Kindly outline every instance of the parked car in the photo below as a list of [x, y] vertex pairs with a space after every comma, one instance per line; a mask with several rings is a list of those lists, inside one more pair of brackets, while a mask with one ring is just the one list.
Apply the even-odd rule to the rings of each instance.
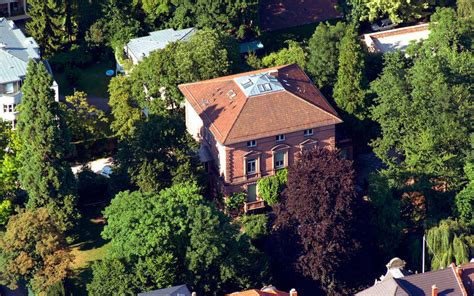
[[379, 20], [372, 24], [371, 25], [371, 29], [374, 31], [382, 31], [391, 29], [397, 26], [396, 24], [392, 22], [389, 18], [384, 19], [380, 20]]

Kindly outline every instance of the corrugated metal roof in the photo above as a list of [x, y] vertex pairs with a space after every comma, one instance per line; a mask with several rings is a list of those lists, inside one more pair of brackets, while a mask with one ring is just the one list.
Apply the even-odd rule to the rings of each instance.
[[0, 18], [0, 83], [15, 81], [19, 80], [26, 75], [26, 70], [27, 62], [31, 59], [40, 59], [38, 44], [30, 37], [26, 37], [20, 29], [16, 27], [13, 21], [9, 21], [4, 18]]
[[195, 27], [175, 31], [174, 29], [167, 29], [159, 31], [151, 32], [148, 36], [132, 39], [130, 41], [127, 45], [129, 52], [135, 56], [138, 61], [140, 61], [145, 57], [149, 55], [153, 51], [165, 48], [168, 44], [172, 42], [188, 40], [196, 31]]

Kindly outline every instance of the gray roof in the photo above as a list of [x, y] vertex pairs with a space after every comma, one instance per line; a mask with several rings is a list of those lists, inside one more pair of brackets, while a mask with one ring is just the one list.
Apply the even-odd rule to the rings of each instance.
[[189, 296], [192, 294], [189, 290], [186, 285], [178, 285], [180, 286], [176, 286], [152, 291], [139, 293], [138, 296], [181, 296], [181, 295], [185, 296]]
[[0, 18], [0, 83], [10, 82], [19, 80], [26, 75], [26, 70], [27, 64], [30, 59], [39, 59], [40, 57], [38, 44], [30, 37], [26, 37], [20, 29], [16, 27], [13, 21], [9, 21], [4, 18]]
[[432, 286], [435, 285], [438, 287], [438, 296], [454, 296], [463, 295], [461, 284], [457, 277], [453, 266], [435, 271], [405, 276], [398, 278], [388, 277], [380, 282], [371, 287], [356, 294], [356, 296], [375, 296], [379, 295], [390, 296], [429, 296], [432, 292]]
[[127, 45], [129, 53], [133, 54], [136, 58], [140, 61], [147, 56], [153, 51], [165, 48], [169, 43], [179, 41], [183, 41], [187, 40], [196, 32], [196, 28], [189, 28], [180, 30], [168, 29], [163, 30], [151, 32], [148, 36], [131, 39]]

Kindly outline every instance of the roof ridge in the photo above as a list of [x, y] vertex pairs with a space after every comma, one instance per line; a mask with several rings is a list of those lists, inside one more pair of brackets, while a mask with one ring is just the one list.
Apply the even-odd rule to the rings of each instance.
[[455, 277], [457, 282], [460, 287], [461, 291], [463, 294], [463, 296], [467, 296], [468, 295], [461, 278], [460, 277], [456, 269], [455, 271], [455, 268], [457, 268], [453, 262], [450, 266], [453, 273], [454, 273], [454, 277]]
[[[249, 97], [246, 96], [245, 98], [245, 102], [244, 103], [240, 109], [232, 124], [227, 133], [223, 139], [223, 143], [221, 144], [224, 144], [227, 140], [235, 125], [239, 118], [242, 113], [243, 109], [244, 109], [248, 102]], [[231, 81], [235, 84], [237, 83], [232, 79]], [[238, 85], [237, 86], [238, 88]]]

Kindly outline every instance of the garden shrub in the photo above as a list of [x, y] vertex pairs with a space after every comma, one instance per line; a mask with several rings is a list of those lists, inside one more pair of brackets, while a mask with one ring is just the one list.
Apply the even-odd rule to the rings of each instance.
[[13, 206], [11, 201], [9, 200], [2, 200], [4, 201], [0, 202], [0, 225], [4, 225], [7, 223], [8, 219], [13, 213]]
[[244, 231], [252, 240], [256, 240], [268, 235], [269, 231], [268, 230], [268, 219], [267, 215], [263, 214], [258, 214], [256, 215], [246, 215], [242, 217], [241, 222]]
[[269, 205], [273, 205], [279, 202], [281, 193], [286, 185], [287, 179], [287, 171], [286, 169], [280, 170], [273, 176], [268, 176], [263, 178], [258, 181], [258, 190], [259, 196], [263, 198]]
[[245, 201], [247, 198], [246, 194], [244, 192], [240, 192], [240, 193], [233, 194], [233, 195], [227, 198], [225, 202], [226, 206], [227, 209], [231, 211], [240, 209], [243, 205]]

